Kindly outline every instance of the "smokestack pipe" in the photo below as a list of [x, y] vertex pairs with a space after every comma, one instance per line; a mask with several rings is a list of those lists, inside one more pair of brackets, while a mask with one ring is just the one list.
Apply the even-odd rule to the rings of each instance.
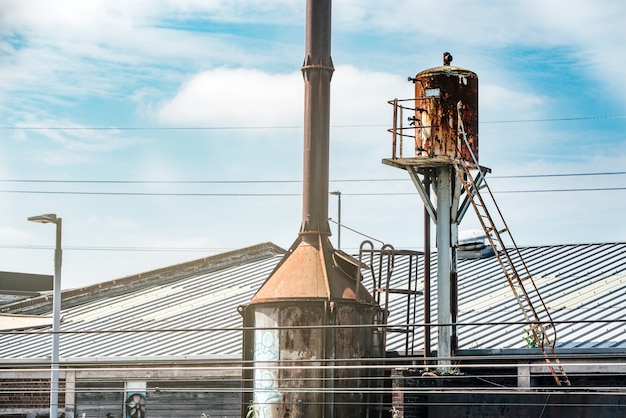
[[334, 70], [330, 54], [331, 0], [307, 0], [306, 38], [305, 57], [302, 69], [305, 87], [304, 126], [303, 218], [298, 238], [248, 304], [239, 308], [244, 318], [243, 355], [247, 366], [242, 373], [247, 390], [243, 394], [242, 417], [250, 415], [247, 405], [253, 405], [255, 415], [271, 418], [335, 418], [354, 418], [366, 416], [367, 401], [369, 369], [358, 367], [360, 359], [379, 357], [384, 351], [384, 339], [380, 336], [378, 327], [383, 315], [375, 300], [358, 278], [359, 262], [333, 249], [329, 238], [331, 234], [328, 219], [329, 183], [329, 140], [330, 82]]
[[331, 44], [331, 0], [307, 0], [305, 57], [302, 69], [305, 86], [304, 121], [303, 203], [302, 226], [299, 234], [305, 241], [310, 237], [320, 235], [331, 235], [328, 219], [329, 171], [329, 143], [330, 83], [334, 69], [330, 54]]

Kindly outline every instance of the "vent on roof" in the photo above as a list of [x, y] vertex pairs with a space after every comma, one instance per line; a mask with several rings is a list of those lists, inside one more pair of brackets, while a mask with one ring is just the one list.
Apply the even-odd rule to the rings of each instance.
[[492, 247], [487, 240], [486, 234], [481, 230], [468, 230], [464, 231], [460, 231], [458, 235], [458, 248], [457, 255], [459, 259], [466, 259], [487, 258], [493, 256], [494, 252]]

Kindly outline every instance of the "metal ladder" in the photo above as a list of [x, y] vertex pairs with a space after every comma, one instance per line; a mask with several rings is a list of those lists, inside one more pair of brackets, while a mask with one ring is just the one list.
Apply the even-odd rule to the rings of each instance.
[[[418, 267], [424, 256], [423, 252], [408, 250], [397, 250], [389, 244], [385, 244], [378, 250], [374, 249], [372, 242], [368, 240], [361, 243], [359, 251], [359, 261], [362, 267], [367, 270], [372, 282], [372, 292], [377, 304], [383, 310], [382, 323], [384, 325], [383, 346], [386, 346], [387, 334], [392, 333], [404, 334], [404, 345], [405, 355], [414, 356], [416, 326], [415, 328], [417, 310], [417, 299], [423, 295], [423, 291], [417, 289], [418, 279]], [[393, 294], [404, 296], [405, 315], [404, 323], [388, 324], [390, 298]], [[395, 271], [395, 261], [398, 255], [407, 259], [408, 267], [402, 274], [406, 274], [406, 287], [396, 288], [392, 287], [392, 277]], [[383, 358], [385, 353], [383, 349]]]
[[[521, 252], [517, 246], [491, 191], [483, 175], [477, 183], [472, 176], [468, 162], [463, 160], [453, 160], [453, 166], [467, 196], [476, 213], [488, 240], [493, 249], [518, 304], [530, 328], [529, 333], [542, 353], [549, 369], [558, 386], [570, 386], [571, 384], [556, 354], [555, 347], [557, 336], [555, 325], [544, 301], [522, 256]], [[480, 170], [476, 157], [472, 151], [463, 126], [461, 115], [461, 103], [457, 104], [459, 127], [458, 132], [470, 152], [475, 166]], [[497, 210], [499, 226], [495, 223], [494, 219], [488, 212], [487, 207], [479, 189], [487, 189], [491, 203]], [[509, 248], [505, 245], [505, 239], [511, 244]], [[517, 263], [512, 257], [516, 257]]]
[[[404, 348], [406, 356], [415, 356], [415, 350], [416, 316], [417, 298], [424, 293], [417, 289], [419, 259], [425, 257], [423, 252], [408, 250], [396, 250], [391, 244], [385, 244], [379, 249], [375, 249], [371, 241], [367, 240], [360, 243], [358, 259], [360, 267], [357, 271], [357, 282], [362, 284], [364, 279], [371, 284], [371, 290], [377, 305], [381, 311], [378, 331], [382, 349], [380, 355], [380, 368], [372, 369], [373, 376], [377, 378], [371, 381], [371, 391], [368, 395], [373, 399], [368, 404], [367, 417], [376, 417], [381, 418], [387, 415], [388, 408], [384, 407], [384, 401], [385, 393], [388, 388], [384, 382], [390, 378], [390, 373], [385, 366], [387, 339], [388, 333], [395, 333], [404, 334]], [[405, 295], [405, 316], [404, 323], [388, 324], [390, 301], [391, 294]], [[395, 261], [397, 256], [408, 257], [408, 269], [401, 272], [406, 275], [406, 281], [401, 279], [401, 283], [406, 283], [406, 287], [393, 288], [391, 284], [397, 280], [392, 280], [395, 270]], [[361, 269], [366, 271], [365, 277]]]

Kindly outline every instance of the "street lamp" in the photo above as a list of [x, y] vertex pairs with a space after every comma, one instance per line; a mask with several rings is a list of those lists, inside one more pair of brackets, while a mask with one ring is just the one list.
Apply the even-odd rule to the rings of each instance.
[[337, 245], [338, 249], [340, 249], [341, 227], [341, 192], [339, 191], [334, 191], [329, 193], [332, 195], [336, 195], [338, 198], [338, 228]]
[[38, 216], [28, 217], [28, 221], [40, 223], [52, 223], [56, 224], [56, 243], [54, 261], [55, 268], [54, 271], [53, 296], [53, 314], [52, 337], [51, 372], [50, 414], [50, 418], [58, 418], [58, 412], [59, 374], [59, 341], [60, 319], [61, 293], [61, 274], [62, 256], [61, 241], [62, 219], [57, 217], [56, 214], [46, 214]]

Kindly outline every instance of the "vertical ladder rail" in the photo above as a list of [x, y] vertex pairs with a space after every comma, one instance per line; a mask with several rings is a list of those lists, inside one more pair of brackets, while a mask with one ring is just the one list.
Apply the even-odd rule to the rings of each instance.
[[[556, 354], [555, 348], [557, 336], [555, 324], [518, 247], [515, 242], [507, 224], [489, 186], [483, 177], [480, 188], [486, 188], [492, 204], [496, 209], [502, 228], [498, 228], [488, 211], [485, 202], [471, 173], [467, 161], [455, 161], [453, 163], [457, 175], [476, 213], [480, 223], [503, 271], [516, 300], [530, 328], [530, 332], [543, 355], [550, 371], [558, 385], [570, 386], [570, 382]], [[463, 126], [461, 115], [461, 101], [457, 104], [459, 127], [459, 133], [473, 160], [475, 166], [479, 167], [476, 157], [472, 151]], [[511, 243], [511, 247], [507, 248], [504, 241], [505, 236]], [[518, 265], [513, 261], [510, 251], [515, 255], [518, 261]], [[534, 296], [535, 303], [527, 290], [531, 290]]]

